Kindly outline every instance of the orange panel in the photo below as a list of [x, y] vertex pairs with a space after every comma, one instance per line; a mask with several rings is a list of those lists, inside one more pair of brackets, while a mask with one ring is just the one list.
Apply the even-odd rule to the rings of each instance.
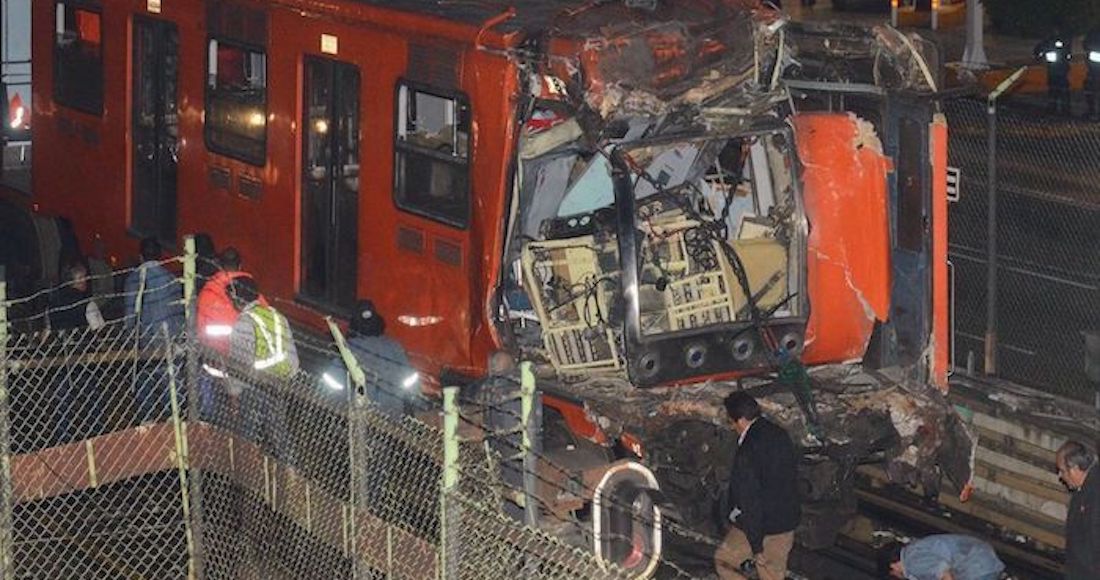
[[876, 319], [885, 320], [888, 315], [891, 283], [887, 175], [890, 164], [882, 152], [881, 142], [870, 124], [847, 114], [809, 113], [794, 117], [799, 154], [804, 167], [803, 186], [805, 208], [810, 227], [807, 262], [807, 282], [811, 311], [806, 337], [805, 362], [812, 364], [857, 359], [864, 355]]
[[100, 18], [99, 14], [93, 12], [82, 10], [76, 10], [77, 26], [80, 40], [93, 44], [101, 44], [101, 36]]
[[932, 170], [932, 244], [931, 257], [932, 265], [933, 349], [932, 368], [930, 373], [932, 382], [943, 391], [947, 391], [948, 383], [947, 375], [949, 362], [948, 343], [949, 322], [948, 303], [947, 256], [948, 246], [947, 181], [946, 175], [948, 138], [946, 118], [941, 114], [936, 114], [930, 128], [930, 143]]

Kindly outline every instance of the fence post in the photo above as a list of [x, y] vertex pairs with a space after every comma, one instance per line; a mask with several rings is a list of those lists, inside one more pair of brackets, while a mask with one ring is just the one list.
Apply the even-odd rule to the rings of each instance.
[[[200, 416], [201, 402], [199, 383], [201, 372], [198, 357], [198, 335], [196, 310], [197, 306], [196, 285], [197, 272], [196, 268], [197, 256], [194, 236], [185, 236], [184, 241], [185, 252], [183, 259], [183, 294], [187, 343], [186, 354], [186, 380], [188, 407], [188, 421], [196, 424], [203, 420]], [[201, 488], [202, 475], [196, 472], [194, 479], [197, 488]], [[199, 511], [198, 516], [203, 516]]]
[[459, 473], [459, 443], [457, 431], [459, 415], [457, 403], [459, 387], [443, 387], [444, 414], [443, 419], [443, 464], [440, 501], [441, 510], [440, 519], [440, 579], [450, 580], [459, 577], [459, 544], [458, 539], [459, 507], [452, 497], [457, 488]]
[[[358, 555], [358, 536], [357, 517], [361, 492], [367, 487], [364, 481], [366, 466], [365, 448], [358, 442], [365, 441], [366, 433], [364, 412], [366, 377], [356, 358], [347, 345], [344, 335], [331, 317], [324, 317], [352, 383], [346, 386], [348, 406], [347, 415], [348, 451], [350, 467], [349, 498], [351, 509], [351, 524], [350, 535], [352, 566], [352, 578], [357, 579], [369, 576]], [[391, 558], [391, 533], [388, 521], [386, 528], [387, 550], [387, 577], [392, 571]]]
[[192, 521], [191, 499], [191, 490], [188, 483], [190, 465], [188, 443], [186, 430], [187, 424], [182, 417], [174, 357], [173, 338], [170, 334], [166, 322], [162, 326], [162, 334], [165, 344], [165, 364], [167, 369], [169, 393], [174, 437], [175, 452], [181, 497], [186, 547], [188, 555], [188, 579], [192, 580], [203, 577], [196, 547], [196, 522]]
[[7, 353], [8, 331], [6, 280], [5, 266], [0, 265], [0, 578], [14, 578], [13, 547], [14, 537], [12, 525], [12, 503], [10, 425], [8, 385], [8, 362]]
[[526, 361], [521, 364], [521, 411], [523, 434], [522, 444], [523, 458], [523, 484], [525, 524], [532, 527], [537, 527], [538, 521], [538, 507], [536, 501], [536, 459], [534, 443], [538, 435], [539, 427], [537, 417], [537, 401], [536, 384], [531, 362]]
[[[204, 488], [202, 472], [191, 467], [189, 460], [188, 425], [198, 425], [201, 420], [200, 413], [201, 397], [198, 383], [201, 371], [198, 361], [196, 317], [197, 255], [194, 236], [184, 236], [183, 274], [183, 295], [187, 344], [184, 351], [186, 370], [181, 381], [177, 375], [171, 340], [167, 341], [170, 375], [170, 390], [174, 427], [177, 431], [178, 445], [184, 454], [182, 458], [181, 489], [184, 502], [186, 531], [188, 535], [190, 563], [189, 575], [193, 578], [204, 579], [204, 539], [202, 531], [205, 514], [203, 508]], [[183, 387], [183, 397], [187, 402], [185, 418], [181, 409], [179, 386]]]
[[195, 317], [194, 303], [196, 283], [196, 266], [197, 256], [194, 236], [185, 236], [184, 241], [185, 252], [183, 263], [183, 296], [186, 320], [189, 328]]
[[996, 120], [997, 110], [996, 99], [991, 97], [988, 101], [987, 112], [988, 121], [987, 202], [987, 268], [985, 354], [984, 371], [987, 376], [995, 375], [997, 371], [997, 253], [997, 217], [996, 134]]

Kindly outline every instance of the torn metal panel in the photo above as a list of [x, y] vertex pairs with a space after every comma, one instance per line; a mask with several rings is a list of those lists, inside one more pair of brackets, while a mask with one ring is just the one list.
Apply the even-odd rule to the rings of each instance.
[[573, 107], [587, 109], [606, 121], [640, 116], [657, 117], [685, 112], [685, 108], [714, 105], [727, 107], [735, 103], [761, 114], [770, 106], [767, 81], [775, 67], [782, 37], [776, 14], [754, 2], [728, 1], [713, 3], [696, 2], [658, 3], [655, 11], [624, 10], [619, 4], [604, 3], [562, 13], [553, 22], [554, 31], [559, 33], [549, 44], [549, 58], [540, 67], [540, 73], [560, 80]]
[[866, 351], [876, 321], [885, 321], [890, 314], [891, 267], [887, 177], [891, 162], [883, 155], [881, 142], [870, 124], [854, 115], [812, 114], [796, 115], [795, 122], [800, 157], [805, 168], [802, 194], [811, 228], [807, 264], [808, 289], [814, 300], [814, 312], [809, 323], [804, 360], [810, 363], [835, 362], [861, 359]]
[[793, 23], [787, 28], [793, 47], [792, 59], [784, 74], [786, 79], [842, 84], [866, 85], [888, 90], [908, 90], [934, 93], [941, 87], [938, 47], [918, 34], [904, 33], [888, 26], [862, 27], [838, 23]]

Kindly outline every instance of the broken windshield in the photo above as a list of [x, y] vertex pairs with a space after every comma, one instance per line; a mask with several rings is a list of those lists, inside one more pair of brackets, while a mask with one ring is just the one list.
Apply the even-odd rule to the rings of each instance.
[[638, 272], [639, 329], [643, 335], [690, 331], [710, 326], [752, 322], [772, 317], [788, 317], [801, 315], [797, 296], [801, 282], [801, 243], [801, 219], [793, 189], [792, 166], [785, 133], [778, 132], [712, 140], [674, 143], [630, 149], [627, 153], [628, 164], [634, 169], [635, 227], [639, 237]]
[[[615, 150], [613, 144], [594, 151], [567, 147], [546, 148], [544, 143], [529, 142], [538, 153], [524, 158], [519, 213], [520, 250], [505, 299], [519, 335], [531, 336], [532, 324], [544, 354], [562, 374], [625, 371], [626, 350], [633, 341], [720, 331], [732, 341], [745, 330], [773, 319], [798, 319], [806, 311], [800, 293], [804, 277], [805, 225], [795, 188], [796, 176], [793, 143], [785, 126], [773, 130], [733, 136], [642, 142]], [[629, 193], [616, 204], [616, 189], [625, 185]], [[622, 243], [637, 248], [623, 253]]]

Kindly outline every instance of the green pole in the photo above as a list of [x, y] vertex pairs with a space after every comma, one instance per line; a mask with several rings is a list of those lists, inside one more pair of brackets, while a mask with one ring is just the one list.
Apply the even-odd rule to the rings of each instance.
[[366, 383], [365, 374], [359, 364], [357, 359], [350, 350], [341, 331], [334, 321], [329, 317], [324, 318], [333, 337], [338, 350], [347, 369], [350, 377], [356, 388], [356, 393], [361, 392]]
[[[331, 317], [325, 317], [326, 322], [353, 384], [344, 386], [348, 391], [348, 419], [347, 423], [349, 452], [351, 464], [349, 501], [351, 508], [350, 528], [349, 532], [352, 549], [352, 578], [362, 578], [368, 574], [361, 563], [357, 552], [358, 542], [356, 525], [358, 509], [365, 506], [360, 506], [360, 490], [367, 487], [361, 479], [366, 476], [368, 467], [364, 447], [358, 442], [363, 441], [366, 433], [364, 411], [361, 397], [364, 393], [366, 382], [365, 375], [356, 358], [349, 348], [341, 331]], [[387, 524], [387, 540], [389, 536], [389, 529]]]
[[536, 464], [534, 450], [534, 441], [537, 436], [536, 407], [536, 383], [531, 361], [524, 361], [521, 365], [521, 402], [523, 469], [523, 481], [525, 522], [528, 526], [537, 527], [538, 510], [535, 499], [536, 476]]
[[444, 418], [443, 422], [444, 436], [444, 451], [443, 492], [451, 492], [457, 487], [458, 477], [458, 461], [459, 445], [457, 433], [459, 415], [457, 405], [458, 387], [444, 387], [443, 391], [444, 397]]
[[196, 261], [197, 257], [194, 236], [185, 236], [184, 241], [185, 252], [183, 263], [183, 297], [187, 322], [190, 323], [195, 315], [193, 299], [195, 295], [196, 281]]
[[453, 504], [452, 494], [457, 488], [459, 474], [458, 470], [459, 444], [457, 432], [459, 415], [457, 403], [458, 387], [443, 387], [443, 405], [444, 409], [443, 424], [443, 468], [440, 501], [441, 512], [440, 517], [440, 579], [449, 580], [458, 577], [457, 504]]
[[188, 477], [188, 472], [190, 468], [186, 424], [181, 416], [178, 392], [177, 375], [174, 362], [173, 341], [166, 324], [162, 324], [162, 333], [165, 343], [165, 362], [167, 369], [175, 448], [181, 498], [186, 546], [188, 555], [188, 580], [194, 580], [201, 577], [201, 566], [197, 556], [195, 536], [192, 526], [191, 499]]

